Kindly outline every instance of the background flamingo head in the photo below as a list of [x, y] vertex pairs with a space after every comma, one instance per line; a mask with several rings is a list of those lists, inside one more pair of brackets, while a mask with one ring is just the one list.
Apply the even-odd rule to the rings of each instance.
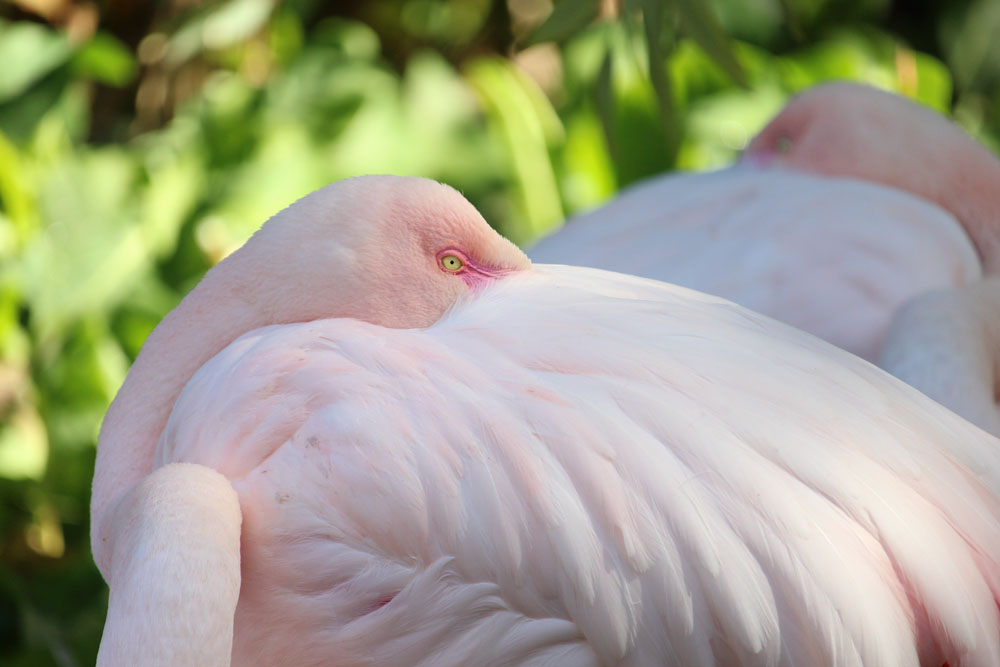
[[744, 160], [755, 164], [774, 165], [831, 175], [848, 176], [883, 183], [937, 201], [939, 192], [937, 171], [941, 152], [961, 148], [961, 133], [945, 118], [900, 96], [861, 84], [838, 82], [813, 88], [795, 98], [752, 140], [744, 154]]
[[934, 202], [954, 215], [961, 223], [978, 251], [985, 270], [991, 273], [1000, 272], [1000, 226], [996, 221], [997, 199], [996, 183], [1000, 181], [1000, 164], [991, 153], [944, 116], [903, 97], [860, 84], [840, 82], [816, 87], [796, 97], [752, 140], [744, 154], [744, 163], [779, 166], [830, 175], [852, 177], [898, 188]]

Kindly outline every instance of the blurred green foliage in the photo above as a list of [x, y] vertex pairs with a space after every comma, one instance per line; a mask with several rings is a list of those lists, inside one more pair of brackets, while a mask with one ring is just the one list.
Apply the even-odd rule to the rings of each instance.
[[563, 1], [556, 4], [526, 0], [382, 0], [328, 4], [315, 1], [240, 0], [94, 4], [72, 0], [0, 1], [0, 98], [0, 663], [15, 665], [89, 665], [96, 655], [107, 597], [88, 550], [88, 505], [96, 438], [103, 413], [149, 331], [213, 263], [237, 246], [269, 215], [330, 180], [366, 173], [422, 175], [448, 182], [466, 194], [498, 229], [523, 245], [555, 227], [569, 214], [596, 205], [630, 183], [671, 168], [704, 169], [727, 164], [790, 94], [824, 80], [847, 77], [894, 89], [953, 115], [974, 135], [995, 147], [1000, 123], [998, 94], [1000, 13], [996, 2], [908, 3], [885, 0], [714, 0], [708, 5], [693, 0]]

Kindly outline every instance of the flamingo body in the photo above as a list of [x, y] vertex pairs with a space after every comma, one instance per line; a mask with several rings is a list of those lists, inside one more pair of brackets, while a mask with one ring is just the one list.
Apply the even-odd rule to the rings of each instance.
[[962, 287], [978, 280], [983, 273], [976, 251], [960, 223], [947, 211], [924, 199], [884, 185], [846, 178], [744, 164], [717, 172], [667, 175], [633, 187], [605, 206], [568, 223], [529, 251], [535, 261], [589, 266], [657, 279], [721, 296], [819, 336], [870, 361], [879, 358], [892, 317], [903, 304], [928, 289]]
[[216, 468], [232, 481], [243, 512], [242, 588], [235, 616], [234, 664], [523, 665], [996, 665], [1000, 659], [1000, 446], [992, 438], [878, 369], [817, 339], [720, 299], [673, 286], [596, 270], [543, 266], [516, 274], [458, 302], [443, 319], [425, 329], [394, 330], [346, 318], [267, 327], [248, 332], [204, 365], [184, 388], [156, 449], [156, 466], [183, 461]]
[[218, 265], [151, 334], [105, 420], [99, 445], [92, 508], [94, 558], [112, 588], [99, 665], [241, 664], [408, 665], [903, 665], [983, 667], [1000, 664], [1000, 442], [863, 360], [807, 334], [722, 299], [664, 283], [593, 269], [531, 265], [522, 253], [496, 234], [457, 192], [429, 181], [369, 176], [330, 185], [275, 216], [241, 249]]

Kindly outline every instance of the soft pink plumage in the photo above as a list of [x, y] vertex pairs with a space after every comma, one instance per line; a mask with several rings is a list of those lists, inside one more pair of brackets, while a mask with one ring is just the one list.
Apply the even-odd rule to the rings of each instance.
[[[149, 340], [102, 433], [94, 500], [95, 554], [113, 590], [100, 661], [105, 664], [225, 664], [230, 658], [218, 638], [233, 621], [232, 658], [238, 664], [429, 665], [914, 665], [991, 666], [1000, 662], [1000, 442], [867, 363], [817, 339], [717, 298], [661, 283], [596, 270], [530, 266], [451, 190], [425, 181], [371, 177], [336, 184], [280, 213], [249, 245], [214, 270]], [[442, 248], [455, 247], [501, 275], [470, 289], [435, 263]], [[302, 280], [333, 318], [268, 326], [303, 308]], [[409, 304], [382, 326], [394, 303], [365, 295], [396, 293]], [[401, 266], [414, 273], [411, 281], [395, 282]], [[352, 280], [356, 300], [338, 287]], [[191, 493], [187, 478], [211, 493]], [[137, 411], [144, 404], [166, 424]], [[302, 255], [284, 271], [288, 252]], [[240, 574], [239, 602], [231, 596]]]
[[535, 261], [602, 268], [660, 280], [718, 295], [807, 331], [874, 362], [879, 357], [890, 322], [898, 308], [917, 295], [931, 288], [965, 286], [981, 278], [982, 269], [974, 248], [956, 219], [934, 204], [901, 191], [862, 181], [743, 164], [722, 171], [670, 175], [633, 187], [603, 207], [572, 221], [529, 251]]
[[1000, 205], [1000, 163], [994, 155], [946, 118], [901, 96], [858, 84], [841, 82], [816, 87], [794, 98], [750, 143], [747, 152], [754, 162], [766, 162], [826, 175], [854, 177], [905, 191], [935, 203], [955, 215], [976, 247], [988, 273], [1000, 272], [1000, 225], [996, 213]]
[[[815, 334], [880, 365], [981, 426], [1000, 435], [1000, 412], [992, 389], [1000, 377], [994, 368], [1000, 361], [1000, 323], [979, 313], [999, 301], [998, 287], [979, 287], [984, 268], [1000, 269], [1000, 162], [946, 119], [897, 96], [855, 84], [838, 83], [818, 87], [796, 98], [751, 142], [742, 165], [708, 174], [667, 175], [636, 186], [605, 206], [574, 220], [530, 251], [534, 260], [598, 267], [663, 280], [721, 296]], [[987, 357], [965, 355], [969, 347], [991, 350]], [[987, 383], [968, 371], [973, 365], [990, 375]], [[947, 320], [939, 320], [941, 300], [950, 302]]]

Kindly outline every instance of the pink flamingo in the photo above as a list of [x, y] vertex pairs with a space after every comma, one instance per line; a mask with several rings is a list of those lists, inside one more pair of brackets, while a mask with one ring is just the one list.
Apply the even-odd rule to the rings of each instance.
[[975, 247], [987, 277], [980, 281], [943, 283], [913, 297], [894, 314], [888, 341], [878, 358], [879, 365], [994, 434], [1000, 434], [1000, 404], [996, 393], [1000, 380], [1000, 277], [1000, 198], [1000, 160], [941, 115], [898, 96], [858, 84], [838, 83], [816, 88], [797, 97], [754, 139], [748, 150], [749, 160], [824, 174], [857, 177], [903, 190], [938, 204], [955, 216]]
[[979, 280], [1000, 266], [999, 228], [995, 219], [1000, 207], [1000, 161], [942, 116], [895, 95], [857, 84], [837, 83], [815, 88], [794, 99], [750, 144], [742, 164], [719, 172], [663, 176], [634, 187], [607, 205], [570, 223], [530, 251], [534, 260], [591, 266], [649, 277], [719, 295], [810, 332], [878, 364], [993, 433], [1000, 434], [1000, 414], [994, 398], [1000, 312], [988, 305], [1000, 303], [996, 282]]
[[715, 297], [655, 281], [591, 269], [536, 265], [494, 232], [458, 193], [428, 180], [366, 177], [332, 184], [273, 217], [244, 247], [216, 267], [151, 334], [105, 420], [98, 449], [92, 509], [94, 555], [112, 590], [99, 660], [102, 665], [322, 664], [327, 665], [859, 665], [996, 666], [1000, 657], [1000, 441], [879, 369], [805, 333]]

